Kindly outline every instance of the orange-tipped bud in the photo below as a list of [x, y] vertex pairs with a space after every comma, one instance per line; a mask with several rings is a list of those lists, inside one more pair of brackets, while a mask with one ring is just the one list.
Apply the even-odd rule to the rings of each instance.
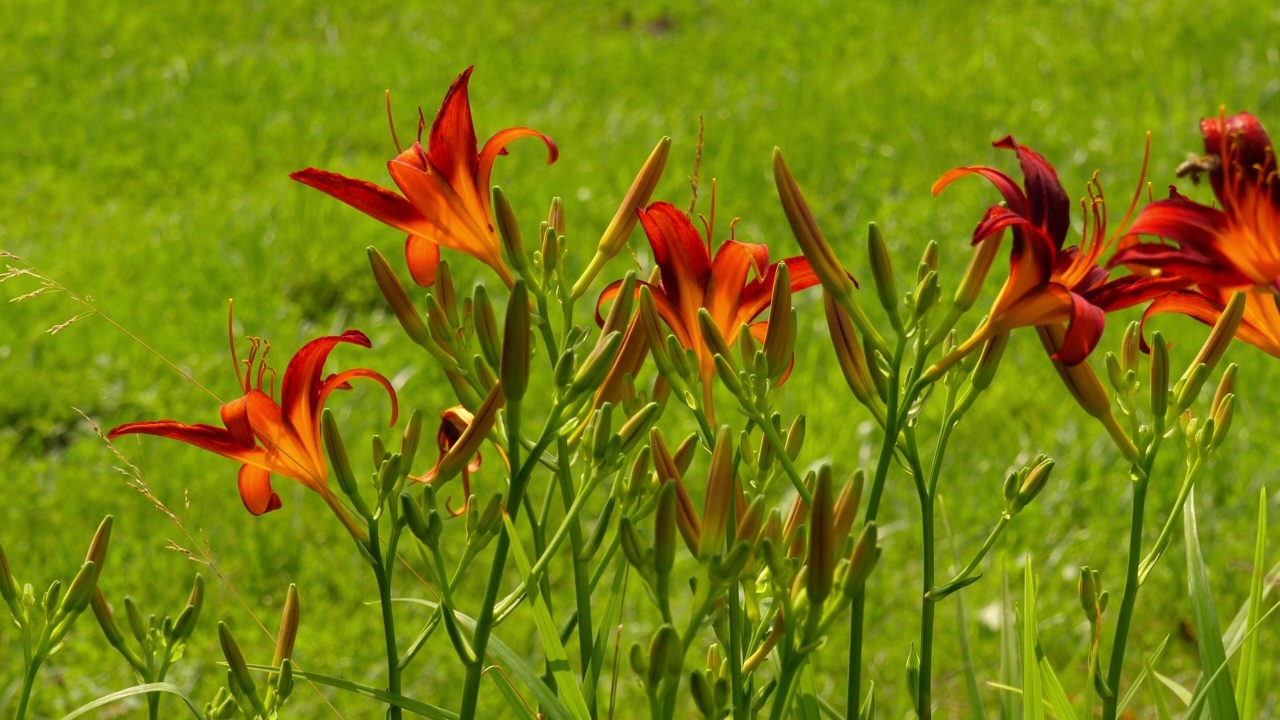
[[1002, 243], [1003, 233], [1001, 235], [984, 240], [976, 246], [953, 299], [953, 303], [961, 312], [966, 311], [971, 307], [977, 299], [990, 269]]
[[1125, 374], [1132, 372], [1136, 374], [1139, 370], [1139, 362], [1141, 343], [1141, 324], [1137, 321], [1131, 321], [1126, 328], [1122, 339], [1120, 360], [1120, 369]]
[[291, 583], [288, 589], [276, 642], [272, 665], [278, 668], [284, 660], [291, 659], [295, 643], [300, 617], [299, 599], [296, 585]]
[[878, 397], [864, 353], [849, 315], [840, 307], [829, 293], [823, 292], [823, 300], [829, 332], [838, 362], [847, 384], [857, 400], [862, 404], [870, 407]]
[[842, 592], [847, 596], [851, 597], [859, 591], [873, 570], [879, 558], [878, 537], [877, 524], [873, 521], [865, 524], [852, 552], [842, 585]]
[[780, 380], [790, 367], [796, 338], [796, 320], [792, 305], [790, 274], [784, 261], [777, 265], [773, 288], [769, 323], [764, 343], [764, 351], [769, 378], [775, 383]]
[[638, 210], [647, 206], [665, 167], [671, 142], [669, 137], [663, 137], [657, 144], [646, 161], [642, 166], [619, 206], [618, 210], [602, 236], [597, 251], [607, 260], [617, 255], [625, 244], [638, 220]]
[[405, 332], [413, 342], [424, 346], [433, 342], [421, 316], [389, 264], [377, 249], [369, 247], [367, 251], [372, 271], [376, 282], [386, 301], [393, 311]]
[[833, 516], [833, 536], [838, 552], [842, 549], [850, 533], [858, 511], [866, 474], [859, 468], [845, 485], [836, 501]]
[[1234, 292], [1228, 301], [1222, 313], [1214, 325], [1208, 337], [1190, 366], [1192, 368], [1202, 363], [1206, 365], [1210, 374], [1214, 371], [1218, 362], [1235, 336], [1244, 314], [1248, 293]]
[[775, 148], [773, 154], [773, 165], [775, 181], [783, 208], [798, 243], [824, 288], [835, 297], [845, 297], [852, 293], [854, 284], [838, 260], [820, 229], [779, 149]]
[[650, 430], [650, 444], [653, 454], [655, 468], [661, 487], [670, 484], [676, 486], [673, 491], [676, 495], [676, 524], [690, 552], [696, 554], [700, 545], [701, 529], [700, 522], [682, 480], [682, 473], [670, 451], [656, 428]]
[[734, 471], [734, 443], [730, 426], [722, 425], [717, 434], [709, 471], [697, 556], [701, 560], [706, 560], [723, 552], [725, 548], [729, 509], [733, 499]]
[[[1076, 401], [1090, 416], [1101, 419], [1111, 415], [1110, 401], [1101, 383], [1087, 361], [1068, 367], [1056, 359], [1053, 363], [1059, 375]], [[1059, 324], [1036, 326], [1042, 344], [1052, 357], [1062, 347], [1065, 337], [1065, 329]]]
[[474, 416], [439, 461], [431, 481], [438, 486], [458, 475], [471, 463], [496, 421], [497, 413], [505, 403], [503, 384], [499, 383], [492, 388]]

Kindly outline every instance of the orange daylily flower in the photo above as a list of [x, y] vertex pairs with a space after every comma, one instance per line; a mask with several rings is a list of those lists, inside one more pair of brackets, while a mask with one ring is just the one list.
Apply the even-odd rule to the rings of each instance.
[[[1280, 358], [1280, 309], [1277, 305], [1277, 296], [1271, 293], [1246, 293], [1243, 315], [1235, 337], [1256, 347], [1274, 357]], [[1184, 314], [1213, 327], [1223, 312], [1230, 297], [1228, 293], [1211, 286], [1205, 285], [1194, 289], [1168, 294], [1154, 301], [1145, 311], [1142, 320], [1143, 324], [1154, 315], [1169, 313]]]
[[[728, 343], [735, 343], [740, 325], [748, 323], [754, 336], [763, 342], [769, 321], [751, 322], [769, 306], [778, 263], [769, 264], [769, 251], [767, 245], [740, 242], [732, 239], [723, 242], [712, 259], [710, 228], [705, 241], [686, 215], [669, 203], [657, 202], [639, 211], [640, 221], [646, 233], [661, 274], [657, 285], [642, 281], [636, 283], [649, 287], [659, 313], [682, 345], [695, 351], [699, 359], [704, 391], [709, 392], [711, 376], [715, 373], [713, 355], [706, 346], [698, 327], [698, 311], [705, 306]], [[795, 256], [784, 260], [790, 273], [791, 289], [795, 291], [814, 286], [819, 281], [806, 258]], [[602, 292], [597, 304], [597, 321], [603, 323], [599, 310], [619, 293], [621, 281], [615, 281]], [[755, 278], [747, 279], [754, 269]]]
[[489, 139], [479, 151], [467, 95], [468, 81], [473, 68], [468, 68], [451, 85], [431, 127], [426, 150], [420, 141], [424, 123], [420, 121], [417, 142], [388, 162], [388, 170], [402, 195], [369, 182], [313, 168], [291, 173], [290, 178], [319, 190], [407, 234], [406, 256], [411, 275], [420, 286], [429, 287], [434, 283], [441, 246], [470, 255], [492, 267], [509, 288], [515, 281], [502, 256], [502, 247], [492, 220], [490, 178], [492, 166], [497, 156], [506, 154], [505, 146], [516, 138], [531, 136], [540, 138], [549, 149], [548, 165], [556, 161], [559, 150], [549, 138], [524, 126], [502, 130]]
[[1190, 170], [1197, 172], [1207, 171], [1220, 209], [1194, 202], [1171, 189], [1171, 198], [1147, 205], [1135, 220], [1129, 234], [1154, 236], [1174, 241], [1177, 247], [1161, 243], [1132, 244], [1113, 258], [1112, 264], [1124, 264], [1140, 272], [1158, 274], [1177, 273], [1191, 278], [1202, 287], [1265, 292], [1280, 291], [1280, 188], [1273, 145], [1265, 129], [1252, 114], [1242, 113], [1229, 117], [1207, 118], [1200, 121], [1206, 153]]
[[280, 402], [274, 399], [274, 372], [265, 364], [269, 347], [256, 338], [251, 338], [251, 350], [243, 377], [237, 362], [237, 376], [244, 395], [220, 407], [223, 428], [203, 424], [189, 425], [170, 420], [129, 423], [113, 428], [107, 436], [112, 439], [128, 434], [147, 434], [178, 440], [243, 463], [237, 478], [242, 501], [251, 514], [258, 515], [281, 508], [280, 498], [272, 489], [270, 479], [273, 473], [289, 477], [318, 493], [358, 538], [364, 534], [349, 517], [329, 485], [320, 424], [323, 407], [332, 390], [350, 388], [350, 379], [369, 378], [386, 388], [392, 402], [391, 425], [395, 424], [398, 410], [395, 392], [385, 377], [369, 369], [351, 369], [323, 378], [321, 374], [327, 356], [338, 343], [349, 343], [368, 348], [371, 341], [360, 331], [349, 330], [338, 336], [321, 337], [306, 344], [291, 359], [282, 378]]
[[[1102, 255], [1116, 245], [1117, 234], [1108, 237], [1105, 201], [1096, 176], [1089, 182], [1089, 197], [1081, 202], [1085, 213], [1084, 237], [1078, 247], [1063, 247], [1070, 224], [1069, 200], [1053, 168], [1042, 156], [1007, 136], [992, 145], [1017, 152], [1024, 178], [1023, 188], [1002, 172], [987, 166], [959, 167], [944, 174], [931, 189], [935, 195], [956, 179], [973, 173], [986, 178], [1001, 192], [1005, 204], [991, 206], [973, 232], [973, 242], [998, 242], [1004, 230], [1010, 229], [1013, 237], [1009, 277], [992, 306], [987, 319], [957, 350], [929, 371], [933, 376], [990, 338], [1016, 328], [1068, 323], [1064, 342], [1053, 358], [1069, 366], [1082, 362], [1097, 344], [1103, 331], [1104, 313], [1125, 308], [1191, 284], [1188, 280], [1173, 276], [1154, 278], [1127, 276], [1112, 280], [1098, 262]], [[1121, 228], [1135, 207], [1131, 205]]]

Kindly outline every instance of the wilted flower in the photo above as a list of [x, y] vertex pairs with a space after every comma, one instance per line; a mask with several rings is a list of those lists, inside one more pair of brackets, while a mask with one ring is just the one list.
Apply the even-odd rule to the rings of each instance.
[[385, 388], [392, 401], [391, 425], [395, 424], [398, 411], [395, 392], [385, 377], [369, 369], [351, 369], [323, 378], [321, 374], [327, 356], [338, 343], [349, 343], [368, 348], [372, 343], [360, 331], [348, 330], [340, 336], [325, 336], [307, 343], [291, 359], [282, 378], [280, 402], [273, 399], [275, 373], [265, 364], [269, 346], [257, 338], [250, 338], [251, 350], [242, 375], [237, 361], [237, 377], [244, 396], [221, 406], [222, 428], [204, 424], [188, 425], [170, 420], [130, 423], [115, 427], [108, 435], [113, 439], [126, 434], [148, 434], [179, 440], [243, 463], [237, 478], [244, 506], [255, 516], [281, 508], [281, 501], [269, 483], [272, 472], [291, 478], [318, 493], [355, 535], [364, 535], [348, 517], [336, 495], [330, 489], [320, 426], [322, 409], [332, 390], [350, 388], [349, 381], [359, 377], [373, 379]]
[[[442, 464], [449, 453], [462, 438], [464, 433], [475, 419], [474, 415], [464, 407], [459, 405], [447, 409], [441, 413], [441, 421], [437, 434], [437, 441], [439, 455], [432, 469], [422, 476], [413, 478], [416, 481], [428, 483], [435, 481], [440, 474]], [[470, 496], [470, 473], [477, 472], [481, 466], [481, 454], [477, 451], [460, 470], [463, 486], [463, 506], [457, 511], [449, 510], [455, 516], [467, 509], [465, 504]], [[483, 441], [483, 434], [479, 439]]]
[[506, 153], [505, 146], [514, 139], [529, 136], [541, 138], [549, 149], [549, 164], [555, 161], [559, 153], [554, 143], [544, 135], [522, 126], [499, 131], [477, 153], [477, 142], [467, 95], [467, 83], [473, 68], [468, 68], [453, 82], [430, 129], [426, 150], [420, 142], [424, 124], [420, 120], [418, 141], [388, 162], [388, 170], [403, 196], [369, 182], [313, 168], [297, 171], [289, 177], [330, 195], [391, 226], [407, 233], [406, 256], [411, 275], [424, 288], [434, 284], [440, 245], [473, 256], [493, 268], [509, 288], [515, 280], [502, 257], [502, 245], [494, 226], [491, 209], [490, 174], [495, 157]]

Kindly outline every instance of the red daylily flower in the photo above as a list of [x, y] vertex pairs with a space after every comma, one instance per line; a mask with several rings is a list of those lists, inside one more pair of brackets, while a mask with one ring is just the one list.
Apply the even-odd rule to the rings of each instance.
[[1081, 200], [1085, 213], [1084, 237], [1078, 247], [1063, 247], [1070, 224], [1068, 197], [1057, 177], [1056, 171], [1042, 156], [1007, 136], [992, 145], [1017, 152], [1024, 178], [1023, 188], [1002, 172], [986, 166], [960, 167], [945, 173], [931, 188], [935, 195], [959, 177], [974, 174], [987, 178], [1001, 192], [1005, 204], [991, 206], [973, 232], [973, 243], [998, 241], [1004, 229], [1010, 229], [1013, 237], [1009, 277], [995, 301], [985, 323], [950, 356], [956, 361], [991, 337], [1014, 329], [1068, 322], [1064, 342], [1053, 358], [1070, 366], [1082, 362], [1097, 344], [1103, 331], [1105, 312], [1122, 309], [1191, 284], [1179, 277], [1147, 278], [1132, 276], [1109, 280], [1109, 271], [1098, 266], [1098, 259], [1115, 244], [1117, 235], [1108, 236], [1105, 201], [1096, 176], [1090, 181], [1087, 200]]
[[[418, 482], [429, 483], [435, 482], [442, 463], [448, 453], [461, 439], [463, 434], [475, 419], [475, 415], [459, 404], [449, 408], [441, 413], [441, 421], [437, 434], [438, 457], [432, 469], [422, 476], [410, 478]], [[481, 467], [482, 457], [478, 451], [460, 472], [463, 488], [463, 506], [457, 511], [452, 511], [446, 499], [446, 509], [455, 517], [465, 511], [471, 494], [470, 485], [470, 474], [478, 471]]]
[[[1277, 297], [1271, 293], [1246, 293], [1243, 315], [1235, 337], [1256, 347], [1274, 357], [1280, 358], [1280, 309], [1277, 305]], [[1149, 318], [1159, 314], [1176, 313], [1187, 315], [1213, 327], [1224, 310], [1230, 294], [1208, 285], [1197, 288], [1168, 294], [1156, 300], [1145, 310], [1142, 321], [1144, 325]]]
[[495, 230], [491, 214], [490, 173], [496, 157], [506, 153], [505, 146], [514, 139], [529, 136], [541, 138], [549, 150], [548, 165], [556, 161], [559, 149], [548, 137], [522, 126], [503, 130], [491, 137], [479, 152], [467, 95], [468, 80], [473, 68], [468, 68], [453, 82], [431, 127], [425, 151], [420, 141], [423, 125], [420, 121], [418, 141], [388, 162], [388, 169], [402, 195], [369, 182], [309, 167], [291, 174], [291, 178], [326, 193], [391, 226], [407, 233], [406, 256], [411, 275], [420, 286], [429, 287], [434, 283], [441, 246], [471, 255], [493, 268], [509, 288], [515, 280], [503, 260], [501, 242]]
[[[360, 331], [348, 330], [340, 336], [325, 336], [307, 343], [291, 359], [282, 378], [280, 402], [273, 399], [274, 372], [265, 364], [269, 347], [256, 338], [250, 338], [252, 349], [242, 378], [237, 362], [237, 376], [244, 393], [242, 397], [221, 406], [222, 428], [203, 424], [189, 425], [170, 420], [130, 423], [113, 428], [107, 436], [112, 439], [128, 434], [147, 434], [178, 440], [243, 463], [237, 478], [242, 501], [251, 514], [258, 515], [281, 508], [280, 497], [271, 489], [270, 478], [273, 473], [289, 477], [318, 493], [356, 536], [364, 534], [348, 516], [329, 485], [320, 425], [323, 406], [332, 390], [350, 388], [349, 380], [360, 377], [372, 379], [386, 389], [392, 401], [391, 425], [395, 424], [398, 410], [395, 392], [385, 377], [369, 369], [352, 369], [322, 378], [322, 368], [330, 352], [339, 343], [349, 343], [368, 348], [371, 341]], [[264, 380], [269, 380], [266, 392], [263, 388]]]
[[1111, 264], [1124, 264], [1142, 273], [1175, 273], [1189, 277], [1202, 287], [1269, 292], [1280, 290], [1280, 183], [1276, 179], [1277, 166], [1272, 142], [1257, 118], [1247, 112], [1228, 117], [1206, 118], [1200, 122], [1206, 150], [1200, 170], [1207, 169], [1220, 209], [1194, 202], [1171, 189], [1171, 198], [1147, 205], [1135, 220], [1129, 234], [1155, 236], [1175, 241], [1179, 247], [1158, 243], [1133, 244], [1115, 255]]
[[[773, 283], [779, 263], [769, 264], [769, 251], [766, 245], [727, 240], [721, 244], [713, 259], [710, 253], [710, 230], [705, 241], [686, 215], [669, 203], [657, 202], [638, 212], [661, 274], [657, 285], [642, 281], [636, 283], [649, 287], [659, 313], [682, 345], [695, 351], [698, 358], [705, 391], [709, 392], [711, 376], [715, 373], [713, 355], [706, 346], [698, 327], [698, 311], [705, 306], [728, 343], [733, 344], [743, 323], [750, 323], [752, 335], [763, 342], [769, 321], [751, 322], [771, 304]], [[819, 282], [806, 258], [795, 256], [784, 260], [790, 273], [791, 289], [795, 291], [813, 286]], [[599, 310], [616, 296], [623, 281], [615, 281], [602, 292], [597, 304], [597, 321], [603, 323]], [[747, 279], [753, 269], [756, 278]]]

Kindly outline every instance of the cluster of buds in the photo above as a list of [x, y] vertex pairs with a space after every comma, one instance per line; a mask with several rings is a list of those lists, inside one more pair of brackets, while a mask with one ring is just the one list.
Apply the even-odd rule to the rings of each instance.
[[206, 707], [205, 716], [217, 720], [228, 720], [238, 714], [257, 720], [268, 720], [277, 716], [292, 694], [295, 682], [292, 656], [299, 623], [299, 606], [297, 588], [291, 584], [287, 593], [271, 666], [276, 669], [261, 687], [255, 680], [242, 652], [229, 627], [223, 622], [218, 623], [219, 642], [228, 666], [227, 684]]
[[1038, 455], [1031, 463], [1008, 475], [1003, 483], [1003, 493], [1005, 501], [1005, 513], [1009, 516], [1017, 515], [1038, 495], [1047, 483], [1055, 462], [1044, 455]]
[[[120, 653], [145, 683], [162, 682], [169, 667], [183, 655], [187, 643], [195, 629], [204, 602], [204, 584], [202, 576], [197, 573], [185, 606], [175, 619], [168, 616], [158, 620], [154, 614], [146, 617], [133, 599], [126, 595], [123, 601], [128, 627], [137, 647], [130, 645], [120, 630], [113, 613], [101, 591], [96, 589], [91, 605], [98, 623], [110, 645]], [[149, 695], [149, 701], [158, 701], [160, 695]]]

